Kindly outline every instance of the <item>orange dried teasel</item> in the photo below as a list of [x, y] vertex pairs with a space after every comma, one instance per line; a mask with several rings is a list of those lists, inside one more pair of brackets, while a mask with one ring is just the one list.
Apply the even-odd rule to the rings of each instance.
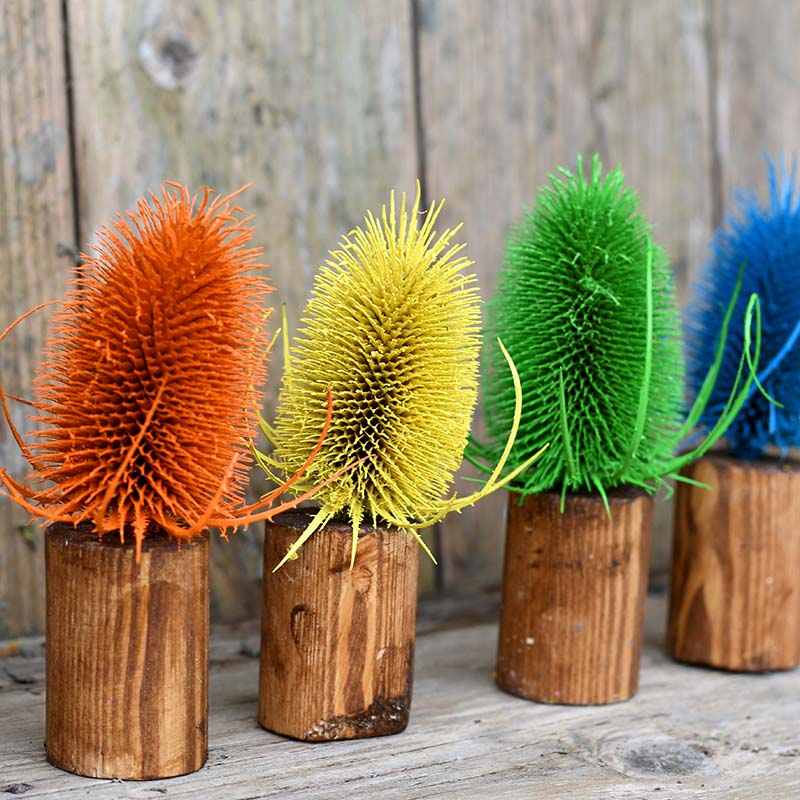
[[[212, 199], [211, 189], [192, 199], [186, 187], [170, 184], [161, 193], [139, 201], [136, 211], [100, 231], [95, 256], [85, 256], [70, 290], [55, 315], [34, 384], [33, 419], [44, 426], [26, 442], [13, 425], [1, 386], [0, 401], [11, 431], [33, 471], [27, 486], [0, 469], [0, 480], [13, 500], [43, 521], [91, 522], [99, 535], [134, 533], [138, 559], [146, 532], [160, 528], [178, 539], [192, 538], [208, 527], [228, 528], [276, 515], [304, 498], [269, 509], [284, 487], [255, 504], [242, 506], [251, 456], [250, 435], [258, 420], [259, 388], [266, 375], [265, 297], [272, 290], [266, 279], [255, 272], [261, 248], [247, 248], [253, 230], [241, 209], [230, 203], [237, 193]], [[1, 339], [41, 305], [21, 317], [0, 335]], [[321, 432], [320, 446], [328, 427], [332, 402], [328, 393], [328, 421]]]

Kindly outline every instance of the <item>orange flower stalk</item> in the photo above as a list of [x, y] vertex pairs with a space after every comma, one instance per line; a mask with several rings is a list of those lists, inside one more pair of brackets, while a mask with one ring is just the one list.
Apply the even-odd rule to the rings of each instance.
[[[54, 320], [34, 382], [33, 420], [43, 425], [27, 443], [12, 424], [5, 394], [0, 391], [3, 410], [17, 442], [33, 470], [27, 486], [0, 469], [0, 479], [12, 499], [42, 521], [91, 522], [99, 535], [117, 531], [122, 541], [132, 531], [139, 556], [143, 537], [158, 528], [181, 540], [195, 537], [208, 527], [226, 528], [270, 517], [298, 504], [299, 499], [266, 511], [284, 487], [253, 505], [242, 506], [251, 455], [251, 430], [258, 424], [259, 386], [264, 382], [269, 343], [263, 330], [268, 280], [255, 272], [261, 248], [247, 248], [253, 229], [239, 207], [230, 205], [235, 194], [212, 199], [210, 189], [193, 199], [186, 188], [171, 184], [158, 196], [140, 200], [128, 222], [119, 214], [111, 229], [101, 228], [95, 256], [86, 256]], [[0, 340], [32, 312], [34, 308], [0, 334]]]

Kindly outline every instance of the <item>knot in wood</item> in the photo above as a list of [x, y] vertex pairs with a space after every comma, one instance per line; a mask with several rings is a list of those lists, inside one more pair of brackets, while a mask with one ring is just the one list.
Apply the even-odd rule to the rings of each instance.
[[352, 585], [355, 592], [359, 594], [365, 594], [369, 592], [372, 586], [373, 572], [368, 566], [362, 565], [353, 570], [352, 581]]
[[199, 49], [183, 30], [177, 30], [171, 27], [167, 29], [154, 29], [144, 33], [139, 48], [139, 57], [141, 65], [152, 81], [161, 88], [171, 91], [181, 90], [187, 86], [199, 59]]

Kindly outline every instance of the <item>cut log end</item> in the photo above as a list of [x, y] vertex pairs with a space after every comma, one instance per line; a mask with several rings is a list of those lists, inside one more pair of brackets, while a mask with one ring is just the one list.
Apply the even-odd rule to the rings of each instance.
[[335, 522], [310, 537], [295, 559], [273, 574], [271, 570], [307, 525], [310, 517], [293, 511], [266, 525], [259, 704], [259, 722], [266, 729], [290, 737], [313, 742], [381, 736], [402, 732], [408, 725], [412, 688], [419, 550], [412, 537], [395, 529], [363, 527], [361, 531], [355, 565], [350, 569], [351, 527]]
[[645, 492], [627, 488], [609, 493], [610, 518], [600, 497], [589, 494], [567, 495], [564, 514], [560, 513], [561, 495], [555, 492], [529, 496], [522, 505], [514, 496], [510, 497], [496, 679], [501, 689], [521, 698], [555, 704], [606, 704], [630, 699], [637, 691], [654, 501]]
[[140, 564], [136, 563], [134, 541], [121, 544], [117, 535], [97, 536], [90, 526], [53, 525], [46, 531], [47, 637], [46, 752], [51, 764], [83, 776], [135, 780], [167, 778], [196, 771], [205, 763], [207, 752], [208, 688], [208, 536], [179, 544], [162, 534], [145, 538]]
[[711, 486], [711, 490], [680, 483], [677, 490], [667, 645], [667, 651], [677, 660], [733, 671], [752, 672], [794, 668], [800, 663], [800, 585], [796, 579], [800, 570], [800, 463], [770, 459], [748, 463], [723, 456], [709, 456], [686, 468], [683, 475]]

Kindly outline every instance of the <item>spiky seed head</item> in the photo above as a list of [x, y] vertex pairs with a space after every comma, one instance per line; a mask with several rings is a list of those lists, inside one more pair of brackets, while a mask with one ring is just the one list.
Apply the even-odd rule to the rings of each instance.
[[321, 506], [320, 525], [335, 515], [346, 514], [356, 530], [364, 516], [402, 528], [434, 513], [460, 464], [476, 400], [479, 347], [479, 300], [473, 276], [463, 271], [471, 262], [461, 254], [464, 245], [453, 243], [457, 228], [438, 235], [433, 228], [442, 204], [422, 215], [419, 194], [409, 215], [404, 194], [396, 210], [394, 193], [378, 219], [368, 212], [364, 226], [348, 234], [318, 273], [291, 355], [279, 397], [275, 427], [275, 459], [286, 475], [299, 468], [313, 445], [325, 415], [324, 392], [330, 386], [334, 400], [333, 418], [325, 443], [307, 473], [307, 482], [318, 483], [365, 456], [369, 458], [317, 493]]
[[159, 528], [176, 537], [196, 535], [209, 515], [230, 516], [243, 497], [250, 455], [247, 443], [260, 399], [258, 389], [265, 376], [264, 302], [270, 289], [265, 278], [253, 273], [260, 250], [247, 247], [253, 231], [227, 197], [212, 199], [209, 191], [192, 199], [186, 188], [173, 186], [138, 203], [136, 211], [100, 231], [93, 255], [86, 255], [61, 308], [54, 316], [42, 364], [35, 377], [36, 420], [44, 426], [27, 450], [37, 488], [28, 499], [51, 519], [93, 522], [99, 534], [116, 530], [122, 538], [134, 532], [138, 546], [146, 532]]
[[683, 373], [678, 316], [667, 258], [651, 238], [650, 227], [639, 212], [637, 195], [624, 185], [624, 175], [618, 167], [603, 177], [601, 160], [595, 156], [588, 176], [579, 158], [575, 174], [562, 167], [539, 192], [536, 204], [511, 231], [496, 293], [488, 305], [487, 341], [487, 373], [484, 388], [489, 441], [476, 454], [496, 461], [512, 421], [514, 398], [510, 376], [495, 340], [501, 337], [519, 370], [524, 400], [520, 432], [508, 463], [513, 469], [549, 441], [550, 449], [516, 481], [516, 489], [524, 494], [554, 489], [600, 491], [622, 484], [644, 485], [664, 474], [683, 412]]
[[[739, 458], [759, 458], [770, 444], [785, 450], [800, 445], [800, 259], [800, 197], [796, 183], [796, 164], [789, 172], [782, 161], [779, 168], [768, 158], [769, 202], [761, 205], [754, 191], [739, 193], [735, 210], [713, 237], [710, 255], [687, 312], [687, 346], [689, 386], [696, 395], [715, 359], [715, 347], [731, 292], [743, 264], [742, 291], [735, 306], [725, 347], [719, 377], [700, 424], [707, 429], [724, 407], [735, 381], [744, 344], [740, 331], [744, 323], [748, 295], [756, 292], [762, 299], [762, 349], [760, 381], [765, 393], [753, 390], [726, 433], [732, 453]], [[780, 405], [772, 403], [765, 394], [775, 399]]]

